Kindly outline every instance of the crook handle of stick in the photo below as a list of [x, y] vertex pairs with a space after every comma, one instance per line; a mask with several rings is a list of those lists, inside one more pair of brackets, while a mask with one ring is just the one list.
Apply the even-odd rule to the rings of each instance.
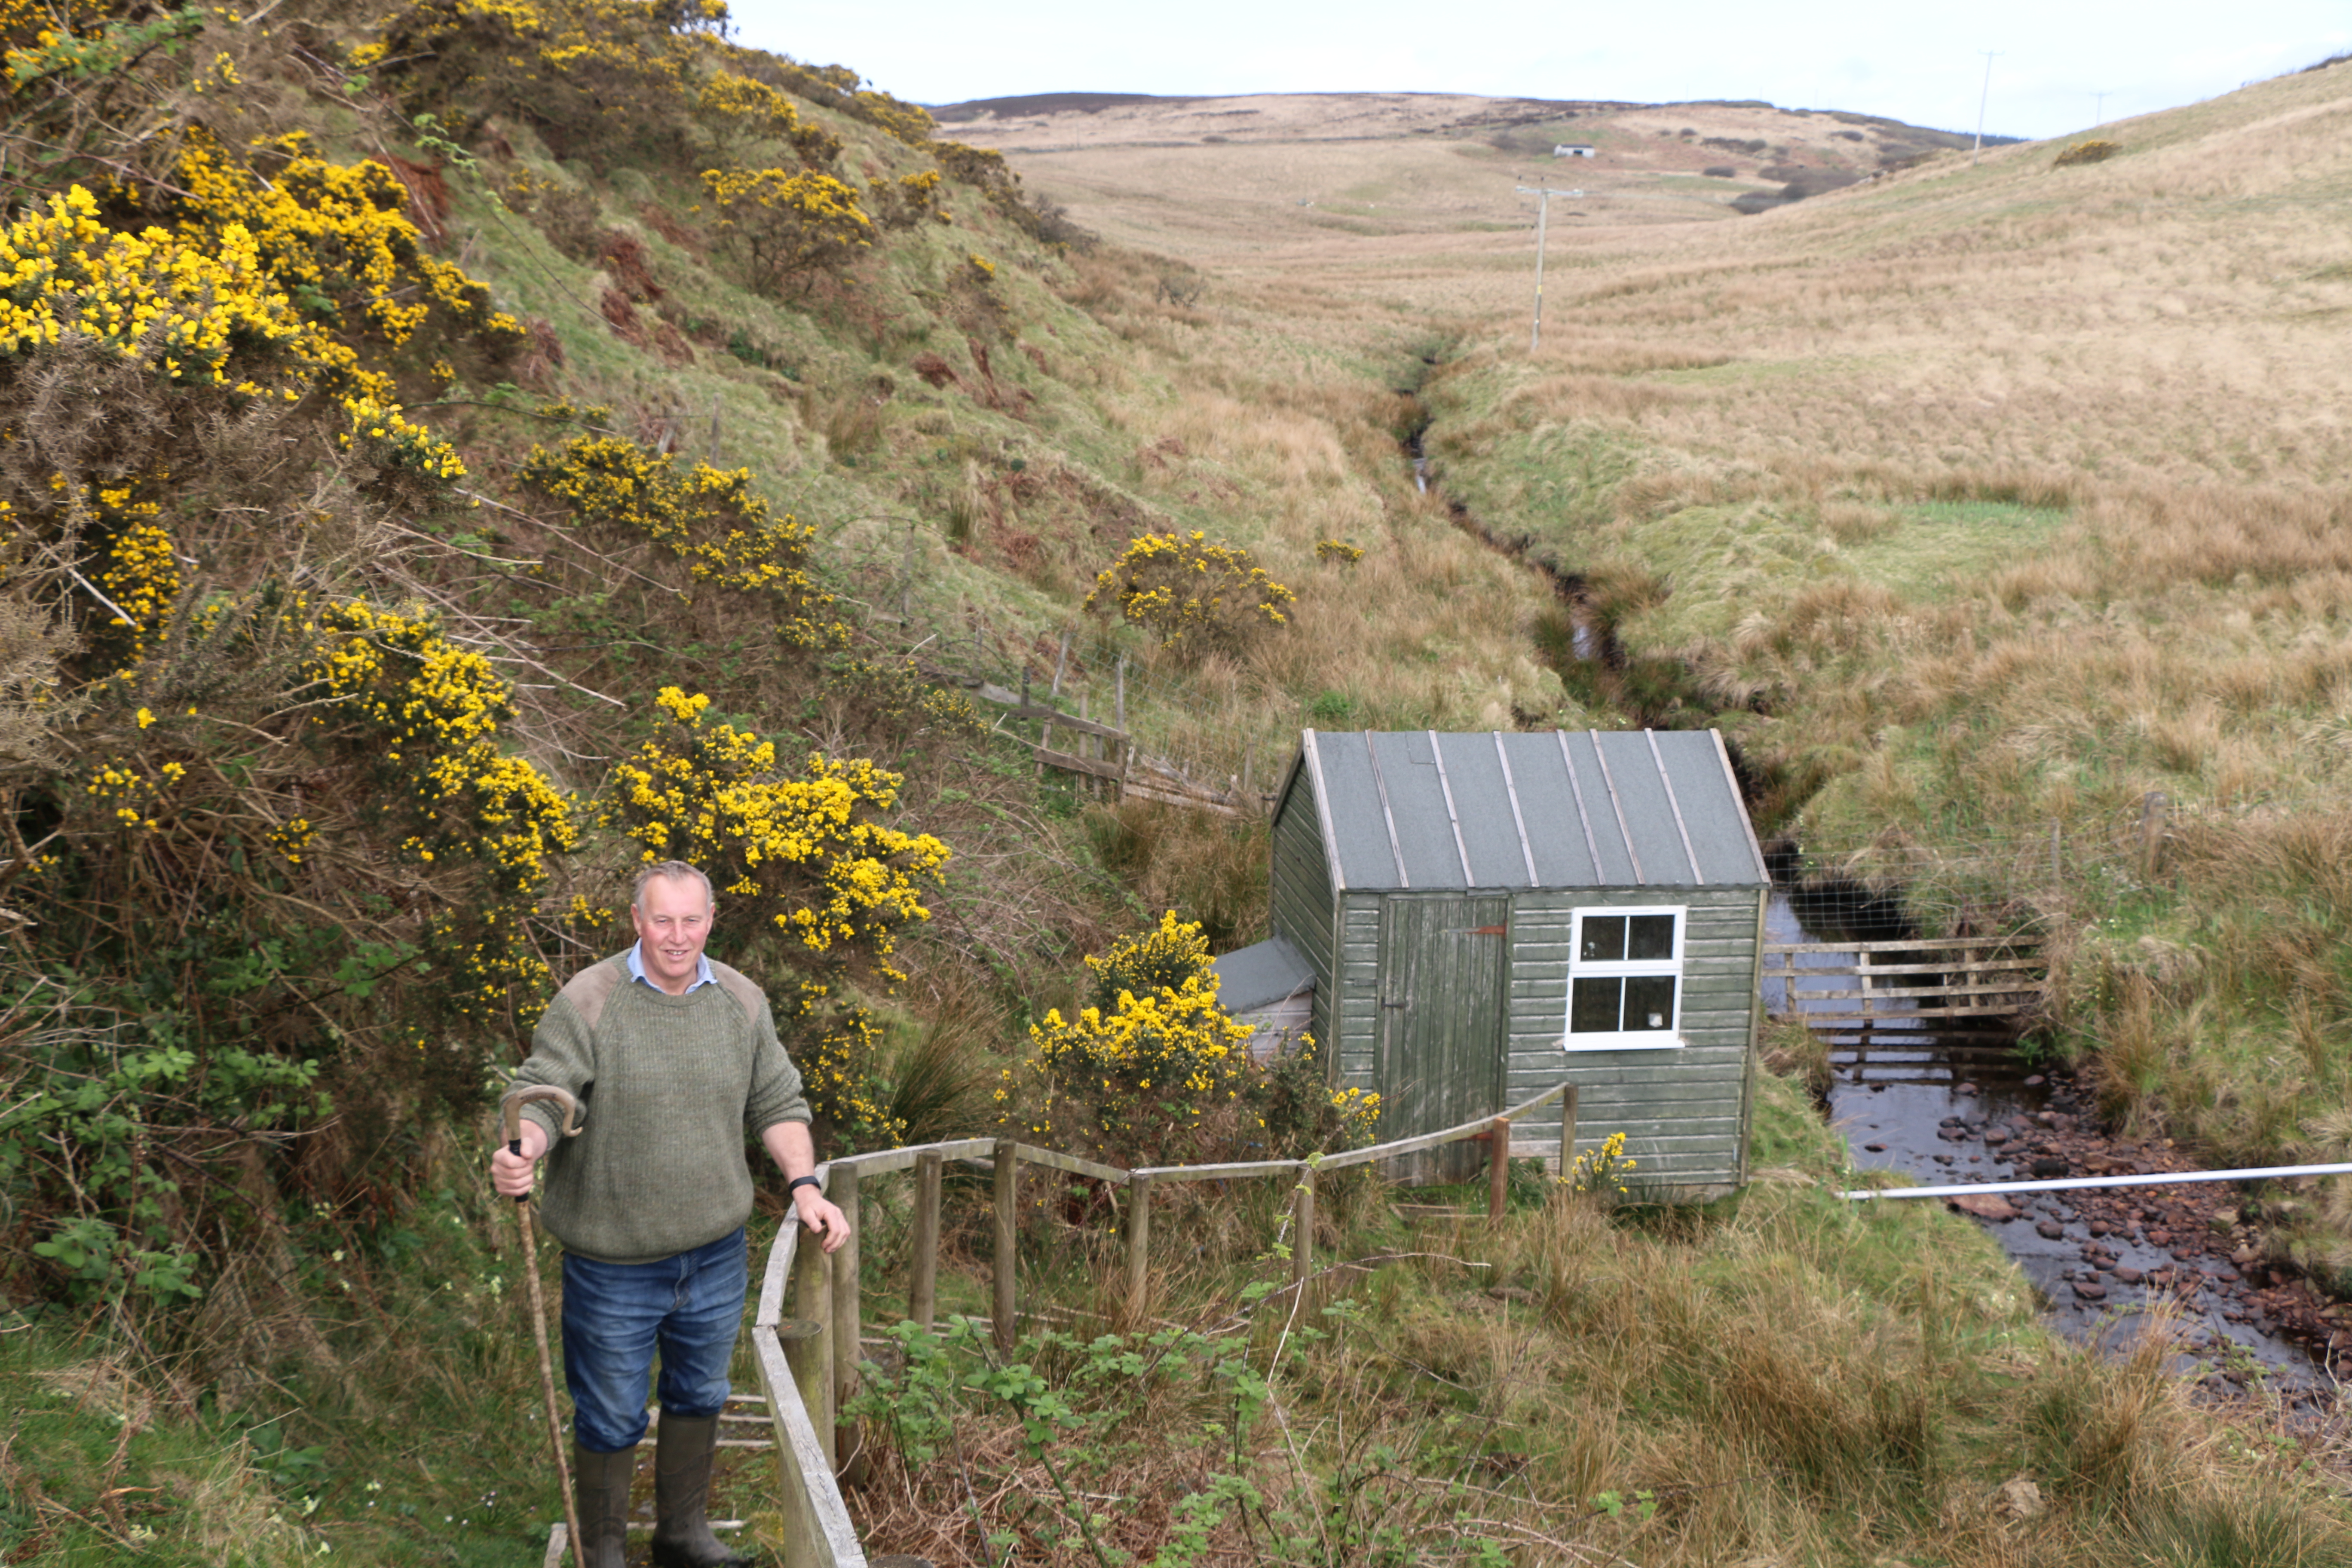
[[[509, 1152], [519, 1158], [523, 1154], [520, 1134], [522, 1108], [529, 1103], [546, 1101], [558, 1105], [563, 1112], [562, 1137], [577, 1136], [580, 1131], [580, 1102], [567, 1090], [556, 1085], [526, 1085], [509, 1090], [502, 1099], [500, 1108]], [[528, 1192], [517, 1195], [517, 1205], [528, 1205]]]

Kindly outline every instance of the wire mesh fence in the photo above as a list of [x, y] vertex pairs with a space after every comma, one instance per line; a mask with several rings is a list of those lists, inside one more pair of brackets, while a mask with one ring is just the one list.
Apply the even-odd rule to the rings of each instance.
[[2076, 909], [2110, 905], [2166, 880], [2174, 837], [2205, 813], [2185, 815], [2161, 794], [2149, 794], [2137, 806], [2101, 817], [2025, 825], [1933, 826], [1889, 828], [1864, 839], [1786, 838], [1765, 846], [1769, 868], [1807, 927], [1857, 941], [1901, 937], [1997, 936], [2042, 931]]

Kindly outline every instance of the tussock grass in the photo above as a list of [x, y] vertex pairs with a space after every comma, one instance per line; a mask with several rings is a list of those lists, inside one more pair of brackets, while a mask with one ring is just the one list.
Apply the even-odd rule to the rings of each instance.
[[[1105, 1268], [1066, 1263], [1024, 1276], [1038, 1321], [1075, 1339], [1029, 1339], [1007, 1359], [1039, 1375], [1080, 1414], [1042, 1457], [1024, 1448], [1013, 1411], [981, 1397], [963, 1401], [957, 1454], [916, 1455], [884, 1434], [873, 1484], [852, 1498], [877, 1546], [977, 1565], [984, 1530], [1012, 1531], [1024, 1556], [1077, 1564], [1097, 1559], [1058, 1509], [1045, 1458], [1103, 1508], [1094, 1523], [1106, 1544], [1150, 1556], [1194, 1509], [1197, 1562], [1323, 1561], [1389, 1548], [1413, 1561], [1473, 1561], [1482, 1543], [1549, 1561], [1695, 1564], [1930, 1561], [1954, 1567], [2326, 1561], [2352, 1547], [2323, 1472], [2337, 1457], [2329, 1433], [2288, 1434], [2259, 1398], [2235, 1409], [2194, 1409], [2168, 1371], [2161, 1331], [2114, 1358], [2044, 1338], [2031, 1297], [1979, 1230], [1925, 1205], [1843, 1205], [1817, 1187], [1838, 1157], [1791, 1080], [1772, 1079], [1763, 1088], [1759, 1150], [1780, 1161], [1743, 1198], [1701, 1209], [1600, 1204], [1528, 1190], [1507, 1220], [1394, 1217], [1383, 1202], [1360, 1202], [1318, 1238], [1318, 1256], [1341, 1260], [1304, 1303], [1247, 1289], [1287, 1273], [1257, 1242], [1280, 1224], [1265, 1194], [1223, 1190], [1166, 1215], [1171, 1255], [1148, 1303], [1128, 1302]], [[1158, 1369], [1108, 1392], [1087, 1373], [1097, 1333], [1155, 1333], [1182, 1324], [1246, 1353], [1266, 1380], [1265, 1406], [1235, 1435], [1235, 1406], [1213, 1381]], [[1048, 1256], [1087, 1256], [1105, 1222], [1070, 1226], [1041, 1212]], [[2001, 1489], [2031, 1481], [2044, 1512], [2019, 1519]], [[1235, 1505], [1223, 1475], [1254, 1488], [1259, 1505]]]

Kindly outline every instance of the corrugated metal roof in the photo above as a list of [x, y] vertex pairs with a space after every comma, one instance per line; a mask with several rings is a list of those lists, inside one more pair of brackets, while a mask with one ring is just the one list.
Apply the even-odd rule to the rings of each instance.
[[1216, 957], [1210, 965], [1219, 980], [1219, 1002], [1229, 1012], [1237, 1014], [1256, 1010], [1312, 990], [1315, 973], [1301, 952], [1286, 940], [1277, 937]]
[[1339, 887], [1370, 889], [1758, 886], [1769, 879], [1720, 739], [1714, 731], [1307, 732], [1285, 791], [1283, 809], [1315, 809]]

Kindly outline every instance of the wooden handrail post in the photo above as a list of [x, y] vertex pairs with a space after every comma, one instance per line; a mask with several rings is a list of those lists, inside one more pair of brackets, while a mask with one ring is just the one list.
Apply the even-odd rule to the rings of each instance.
[[862, 1324], [860, 1244], [862, 1215], [859, 1172], [853, 1166], [833, 1166], [827, 1193], [848, 1221], [848, 1237], [831, 1258], [831, 1343], [833, 1410], [838, 1425], [838, 1413], [854, 1397], [857, 1388]]
[[1017, 1327], [1015, 1211], [1017, 1197], [1017, 1152], [1013, 1140], [996, 1140], [993, 1153], [993, 1226], [994, 1230], [992, 1327], [994, 1343], [1002, 1350], [1010, 1350], [1015, 1341]]
[[909, 1318], [928, 1332], [932, 1328], [936, 1310], [936, 1285], [944, 1157], [934, 1152], [919, 1156], [916, 1166], [916, 1197], [910, 1265]]
[[2153, 881], [2160, 874], [2169, 799], [2164, 791], [2150, 791], [2144, 797], [2140, 826], [2141, 870], [2144, 880]]
[[1295, 1194], [1294, 1213], [1294, 1236], [1291, 1262], [1293, 1284], [1303, 1292], [1314, 1270], [1313, 1259], [1317, 1217], [1316, 1171], [1312, 1164], [1301, 1164]]
[[1511, 1124], [1507, 1119], [1496, 1117], [1492, 1123], [1489, 1131], [1489, 1174], [1488, 1216], [1491, 1222], [1498, 1222], [1504, 1217], [1507, 1205]]
[[1559, 1149], [1559, 1179], [1564, 1184], [1572, 1183], [1574, 1175], [1575, 1145], [1577, 1141], [1579, 1100], [1579, 1087], [1571, 1084], [1563, 1090], [1560, 1100], [1561, 1111], [1561, 1125]]
[[1151, 1177], [1137, 1174], [1129, 1181], [1127, 1247], [1127, 1281], [1130, 1300], [1140, 1302], [1148, 1283], [1151, 1191]]
[[[832, 1362], [833, 1295], [828, 1258], [814, 1233], [803, 1231], [798, 1240], [793, 1262], [793, 1310], [796, 1317], [814, 1325], [815, 1331], [806, 1339], [786, 1342], [786, 1352], [794, 1382], [825, 1460], [832, 1464], [835, 1454]], [[799, 1225], [797, 1217], [787, 1222]]]

